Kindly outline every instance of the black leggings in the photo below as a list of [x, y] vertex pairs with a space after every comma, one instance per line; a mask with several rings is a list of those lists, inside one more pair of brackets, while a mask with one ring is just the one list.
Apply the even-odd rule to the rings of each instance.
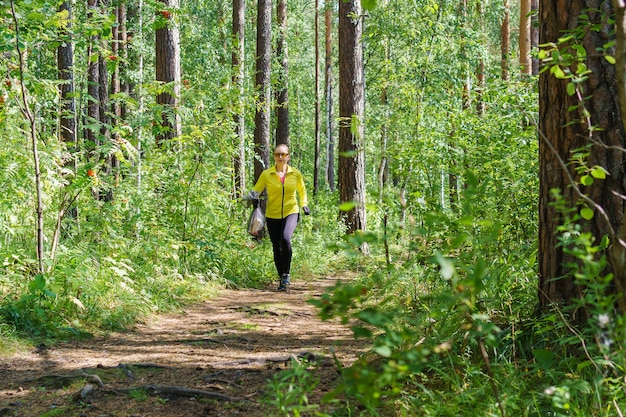
[[294, 213], [282, 219], [278, 219], [266, 218], [267, 229], [273, 246], [274, 261], [279, 277], [285, 274], [290, 274], [290, 268], [292, 257], [292, 251], [291, 238], [299, 221], [299, 213]]

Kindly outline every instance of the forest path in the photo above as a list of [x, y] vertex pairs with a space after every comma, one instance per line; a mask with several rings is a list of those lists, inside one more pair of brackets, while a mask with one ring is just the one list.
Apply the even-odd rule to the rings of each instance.
[[127, 333], [115, 333], [103, 338], [57, 345], [49, 348], [43, 346], [32, 352], [0, 359], [0, 416], [70, 416], [125, 417], [244, 416], [253, 417], [270, 415], [260, 401], [272, 376], [290, 366], [291, 358], [305, 356], [320, 360], [310, 370], [321, 381], [309, 398], [315, 404], [323, 394], [334, 387], [339, 376], [334, 357], [344, 365], [351, 364], [362, 347], [353, 338], [349, 328], [335, 321], [322, 322], [307, 300], [321, 295], [326, 288], [336, 283], [336, 276], [310, 282], [293, 282], [289, 292], [277, 292], [273, 286], [265, 290], [223, 290], [217, 298], [191, 306], [178, 313], [161, 315]]

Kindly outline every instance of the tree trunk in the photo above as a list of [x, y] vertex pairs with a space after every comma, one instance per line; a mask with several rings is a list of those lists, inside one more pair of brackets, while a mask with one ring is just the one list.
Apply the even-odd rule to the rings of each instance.
[[287, 27], [287, 9], [286, 0], [278, 0], [277, 7], [278, 36], [277, 41], [277, 56], [280, 64], [276, 100], [277, 123], [276, 132], [276, 145], [283, 144], [290, 145], [289, 130], [289, 114], [288, 91], [288, 50], [286, 37]]
[[531, 0], [521, 0], [520, 9], [519, 38], [519, 56], [520, 70], [522, 74], [527, 76], [531, 75], [532, 68], [531, 55], [531, 17], [529, 16], [531, 12]]
[[[539, 228], [539, 306], [545, 307], [552, 303], [570, 303], [572, 298], [580, 296], [580, 291], [564, 262], [567, 258], [559, 244], [557, 227], [563, 224], [563, 218], [553, 205], [551, 190], [559, 189], [568, 207], [576, 208], [581, 199], [576, 190], [582, 191], [606, 213], [606, 218], [596, 209], [594, 219], [581, 223], [581, 227], [591, 232], [597, 244], [606, 235], [614, 238], [614, 230], [619, 229], [623, 216], [625, 204], [620, 196], [625, 194], [624, 184], [625, 140], [622, 122], [618, 110], [615, 66], [606, 61], [602, 54], [589, 53], [612, 41], [613, 37], [608, 35], [615, 29], [607, 25], [603, 17], [608, 10], [598, 11], [595, 1], [575, 0], [568, 2], [542, 1], [540, 11], [539, 43], [557, 42], [564, 32], [577, 26], [582, 12], [588, 16], [590, 24], [601, 26], [602, 30], [586, 31], [582, 43], [588, 52], [584, 64], [592, 71], [588, 79], [578, 85], [582, 89], [581, 97], [587, 97], [582, 104], [576, 95], [568, 95], [567, 88], [568, 80], [558, 79], [548, 71], [541, 73], [539, 80], [539, 125], [541, 138], [539, 145], [540, 171]], [[597, 180], [590, 186], [573, 187], [570, 178], [580, 181], [574, 164], [563, 165], [569, 162], [573, 151], [591, 145], [586, 162], [587, 167], [602, 166], [609, 174], [605, 180]], [[583, 105], [590, 116], [588, 124], [580, 109]], [[570, 69], [575, 73], [577, 67], [575, 63]], [[595, 128], [590, 138], [590, 124]]]
[[320, 73], [319, 69], [320, 63], [320, 48], [319, 35], [320, 31], [319, 18], [319, 1], [315, 0], [314, 8], [315, 6], [314, 28], [315, 66], [315, 124], [314, 128], [315, 144], [313, 194], [317, 195], [319, 188], [320, 155], [320, 150], [321, 146], [320, 141], [320, 129], [321, 125], [320, 120], [320, 92], [319, 88], [320, 84]]
[[[505, 81], [509, 79], [509, 65], [510, 43], [510, 19], [509, 0], [504, 0], [504, 14], [501, 25], [501, 78]], [[521, 48], [522, 39], [521, 32], [521, 27], [520, 29], [520, 50]]]
[[[389, 120], [388, 89], [386, 84], [381, 87], [381, 105], [384, 116], [380, 129], [380, 161], [378, 169], [378, 203], [382, 204], [384, 194], [384, 190], [388, 180], [389, 170], [388, 149], [388, 130], [387, 121]], [[383, 42], [385, 53], [385, 60], [387, 63], [391, 55], [389, 39], [384, 39]], [[385, 77], [389, 76], [387, 69], [385, 70]]]
[[[530, 0], [531, 2], [532, 17], [531, 20], [531, 50], [537, 50], [539, 45], [539, 0]], [[533, 54], [532, 61], [532, 74], [535, 76], [539, 74], [539, 61], [537, 56]]]
[[257, 98], [255, 120], [254, 143], [255, 156], [254, 163], [255, 182], [265, 168], [269, 167], [270, 125], [270, 98], [271, 52], [271, 0], [258, 0], [257, 21], [256, 70], [256, 82]]
[[233, 46], [232, 47], [232, 81], [233, 87], [237, 89], [237, 95], [235, 109], [233, 116], [233, 120], [235, 128], [235, 134], [238, 139], [237, 149], [237, 153], [234, 159], [235, 189], [236, 195], [240, 196], [246, 191], [245, 170], [245, 122], [243, 105], [244, 87], [245, 64], [244, 60], [245, 56], [244, 52], [245, 32], [245, 0], [233, 0], [232, 33]]
[[327, 0], [325, 3], [325, 80], [326, 116], [326, 131], [327, 151], [326, 180], [332, 192], [336, 190], [335, 183], [335, 162], [334, 152], [335, 148], [333, 134], [333, 105], [332, 82], [332, 5]]
[[[486, 84], [485, 71], [485, 62], [483, 58], [481, 58], [476, 69], [476, 112], [478, 116], [483, 116], [485, 112], [485, 104], [483, 96]], [[479, 28], [480, 32], [484, 38], [485, 28], [484, 7], [483, 0], [477, 0], [477, 8], [476, 12], [479, 24]], [[484, 39], [483, 42], [487, 42]]]
[[[64, 142], [72, 154], [76, 151], [76, 140], [77, 142], [76, 128], [77, 124], [74, 94], [74, 85], [73, 53], [73, 42], [68, 31], [72, 28], [69, 27], [61, 34], [68, 39], [57, 48], [57, 65], [60, 83], [60, 140]], [[68, 21], [72, 22], [72, 11], [70, 1], [64, 1], [59, 7], [59, 11], [67, 11], [68, 15]], [[76, 171], [76, 159], [72, 156], [65, 165]]]
[[157, 104], [163, 105], [161, 128], [156, 137], [158, 145], [180, 135], [181, 129], [177, 108], [180, 92], [180, 34], [172, 15], [178, 11], [178, 0], [161, 0], [164, 8], [157, 15], [158, 19], [162, 19], [162, 26], [155, 30], [155, 47], [156, 81], [165, 84], [172, 84], [171, 88], [157, 95]]
[[[615, 47], [617, 91], [622, 125], [626, 123], [626, 12], [626, 5], [623, 1], [613, 0], [612, 2], [615, 13], [616, 43]], [[614, 279], [619, 296], [618, 301], [619, 310], [622, 314], [626, 313], [626, 298], [624, 295], [626, 291], [626, 222], [622, 216], [622, 222], [618, 232], [618, 235], [609, 249], [609, 258], [614, 275]]]
[[[343, 220], [347, 228], [348, 233], [366, 229], [364, 153], [363, 141], [364, 125], [364, 79], [362, 38], [362, 16], [360, 0], [339, 0], [339, 66], [340, 70], [339, 93], [340, 120], [339, 131], [339, 186], [341, 203], [354, 203], [355, 207], [343, 213]], [[362, 248], [367, 251], [366, 247]]]
[[[92, 36], [89, 43], [88, 50], [87, 88], [88, 99], [87, 112], [87, 127], [85, 136], [87, 140], [87, 146], [92, 158], [98, 139], [98, 134], [100, 121], [99, 102], [100, 83], [99, 78], [100, 75], [98, 61], [99, 63], [99, 53], [98, 48], [99, 36]], [[98, 5], [98, 0], [88, 0], [88, 19], [92, 17], [97, 9]]]
[[[120, 92], [130, 96], [130, 83], [128, 79], [128, 45], [132, 38], [128, 36], [127, 25], [127, 9], [126, 4], [122, 2], [118, 8], [118, 21], [120, 26], [119, 33], [119, 55], [120, 57], [118, 65], [120, 69]], [[126, 118], [127, 109], [124, 100], [120, 105], [120, 118], [124, 121]]]

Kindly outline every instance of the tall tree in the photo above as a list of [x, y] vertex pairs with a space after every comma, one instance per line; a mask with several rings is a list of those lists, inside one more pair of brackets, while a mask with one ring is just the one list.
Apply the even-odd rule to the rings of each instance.
[[277, 24], [278, 28], [277, 45], [277, 57], [280, 64], [277, 90], [276, 95], [276, 110], [277, 114], [276, 137], [276, 144], [285, 144], [289, 146], [289, 112], [288, 89], [288, 49], [286, 33], [287, 33], [287, 4], [286, 0], [278, 0], [277, 5]]
[[326, 171], [326, 180], [329, 185], [331, 191], [335, 192], [335, 147], [333, 135], [333, 99], [332, 66], [332, 3], [327, 0], [325, 2], [325, 77], [326, 129], [327, 156]]
[[525, 75], [530, 75], [532, 71], [531, 52], [531, 0], [521, 0], [520, 5], [519, 41], [519, 60], [521, 73]]
[[[100, 83], [99, 58], [99, 50], [98, 45], [100, 37], [94, 34], [90, 39], [88, 47], [87, 89], [88, 98], [87, 111], [87, 127], [85, 136], [88, 142], [88, 148], [91, 150], [95, 149], [97, 142], [100, 120], [100, 113], [99, 108], [100, 96], [99, 98], [100, 91], [99, 87]], [[87, 15], [88, 19], [92, 19], [98, 14], [98, 0], [88, 0], [88, 6]]]
[[320, 83], [320, 73], [319, 69], [320, 63], [320, 47], [319, 36], [320, 32], [319, 17], [319, 1], [315, 0], [314, 5], [314, 27], [315, 69], [315, 81], [314, 85], [315, 93], [315, 123], [314, 130], [315, 144], [314, 167], [314, 179], [313, 192], [315, 196], [318, 192], [319, 186], [320, 156], [320, 132], [321, 122], [320, 111], [321, 107], [320, 102], [320, 93], [319, 89]]
[[341, 203], [351, 203], [353, 207], [344, 212], [343, 219], [349, 233], [366, 229], [365, 190], [365, 152], [363, 144], [364, 124], [364, 75], [362, 37], [363, 18], [360, 0], [339, 0], [339, 107], [340, 111], [339, 140], [339, 186]]
[[[72, 16], [72, 10], [70, 1], [65, 1], [58, 6], [61, 13], [67, 13], [67, 17], [68, 27], [62, 31], [62, 36], [64, 40], [59, 46], [57, 50], [57, 65], [60, 83], [60, 139], [73, 151], [77, 140], [76, 129], [77, 124], [74, 94], [74, 59], [73, 42], [70, 35]], [[75, 158], [71, 157], [68, 161], [68, 165], [75, 171]]]
[[245, 65], [244, 59], [245, 31], [245, 0], [233, 0], [232, 29], [232, 54], [231, 58], [232, 68], [232, 84], [236, 91], [236, 104], [234, 105], [233, 118], [235, 129], [235, 134], [238, 140], [237, 147], [237, 153], [234, 158], [235, 190], [236, 194], [240, 195], [246, 190], [245, 171], [245, 122], [243, 104]]
[[[612, 4], [615, 11], [615, 31], [616, 43], [615, 41], [616, 75], [617, 93], [622, 125], [626, 124], [626, 13], [626, 4], [618, 0], [612, 0]], [[609, 249], [609, 258], [614, 275], [617, 291], [621, 294], [618, 298], [618, 304], [621, 314], [626, 313], [626, 277], [626, 213], [625, 211], [616, 237], [613, 238], [614, 243]]]
[[[540, 170], [539, 231], [539, 298], [541, 307], [560, 302], [570, 303], [571, 299], [580, 297], [582, 288], [577, 283], [565, 263], [569, 259], [559, 241], [558, 227], [564, 223], [564, 214], [553, 205], [552, 190], [559, 190], [567, 206], [575, 210], [586, 204], [596, 212], [590, 221], [580, 221], [580, 227], [592, 233], [597, 243], [607, 234], [614, 245], [621, 245], [614, 234], [622, 222], [625, 204], [622, 196], [626, 194], [624, 166], [626, 140], [619, 112], [615, 67], [597, 52], [614, 40], [613, 28], [605, 19], [611, 8], [606, 2], [604, 10], [597, 8], [597, 2], [585, 0], [573, 0], [569, 2], [542, 1], [540, 6], [539, 29], [539, 44], [557, 43], [569, 31], [573, 36], [568, 43], [560, 45], [562, 59], [556, 63], [558, 70], [541, 72], [539, 82], [539, 117], [540, 139], [539, 148]], [[598, 166], [608, 173], [605, 179], [591, 182], [583, 180], [582, 175], [590, 173], [587, 169]], [[573, 83], [565, 74], [577, 74], [580, 59], [589, 70], [589, 74]], [[587, 154], [586, 158], [579, 157], [578, 162], [569, 160], [583, 149]], [[577, 55], [582, 45], [587, 49], [587, 55]], [[617, 279], [615, 283], [618, 290], [625, 285]], [[583, 22], [588, 22], [586, 27], [579, 27]]]
[[[509, 65], [510, 43], [510, 19], [509, 0], [504, 0], [504, 14], [501, 25], [501, 77], [504, 81], [509, 79]], [[521, 32], [521, 26], [520, 29], [520, 46], [522, 37]]]
[[257, 11], [257, 34], [256, 57], [256, 74], [255, 83], [257, 96], [255, 118], [254, 143], [255, 156], [254, 163], [254, 169], [255, 181], [259, 177], [262, 171], [269, 166], [270, 118], [270, 86], [271, 64], [271, 0], [258, 0]]
[[181, 130], [177, 108], [180, 92], [181, 71], [180, 60], [180, 37], [179, 30], [174, 18], [178, 8], [178, 0], [162, 0], [163, 9], [158, 12], [159, 26], [155, 32], [156, 39], [155, 46], [156, 81], [168, 85], [157, 97], [157, 103], [163, 106], [161, 129], [156, 138], [157, 143], [180, 136]]
[[[531, 50], [537, 50], [539, 43], [539, 29], [538, 18], [539, 0], [530, 0], [531, 6], [531, 34], [530, 38], [531, 46]], [[531, 58], [532, 64], [532, 75], [539, 75], [539, 61], [535, 53]]]

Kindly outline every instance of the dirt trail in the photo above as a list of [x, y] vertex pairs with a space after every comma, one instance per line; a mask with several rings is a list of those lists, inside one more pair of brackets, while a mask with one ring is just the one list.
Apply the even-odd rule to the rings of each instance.
[[290, 357], [309, 356], [319, 360], [313, 371], [321, 380], [312, 396], [312, 403], [335, 385], [338, 375], [332, 354], [346, 366], [353, 361], [361, 346], [352, 339], [350, 329], [335, 322], [321, 322], [306, 300], [321, 295], [325, 288], [334, 284], [336, 277], [308, 283], [294, 282], [289, 293], [279, 293], [272, 287], [265, 290], [224, 290], [218, 298], [185, 309], [182, 313], [160, 316], [128, 333], [112, 334], [105, 338], [50, 347], [43, 346], [30, 353], [0, 359], [0, 416], [69, 416], [126, 417], [243, 416], [252, 417], [269, 415], [267, 407], [259, 402], [268, 381], [274, 374], [289, 367]]

